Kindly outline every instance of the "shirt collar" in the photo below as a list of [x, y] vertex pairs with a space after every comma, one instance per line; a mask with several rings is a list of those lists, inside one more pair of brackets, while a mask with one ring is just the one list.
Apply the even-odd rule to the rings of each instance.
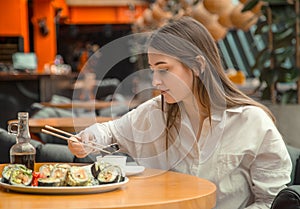
[[[225, 110], [225, 112], [237, 113], [241, 113], [242, 112], [244, 107], [243, 106], [239, 106], [237, 107], [233, 107]], [[221, 121], [223, 116], [224, 111], [221, 113], [222, 112], [214, 113], [211, 115], [211, 119], [215, 121]]]

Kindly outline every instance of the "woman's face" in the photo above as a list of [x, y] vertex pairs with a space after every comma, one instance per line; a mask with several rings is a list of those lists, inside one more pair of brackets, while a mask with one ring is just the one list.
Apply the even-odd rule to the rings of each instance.
[[148, 54], [148, 59], [150, 67], [153, 72], [153, 76], [152, 85], [158, 89], [164, 97], [166, 102], [170, 104], [182, 101], [193, 95], [192, 91], [193, 75], [192, 71], [176, 59], [167, 55], [161, 54], [157, 51], [153, 49], [149, 49]]

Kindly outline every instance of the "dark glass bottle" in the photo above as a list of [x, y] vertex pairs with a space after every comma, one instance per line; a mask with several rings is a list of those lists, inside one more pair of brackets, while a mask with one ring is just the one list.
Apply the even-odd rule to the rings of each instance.
[[[36, 153], [36, 149], [30, 143], [31, 138], [29, 130], [28, 120], [29, 116], [28, 112], [19, 112], [18, 115], [18, 123], [13, 123], [8, 126], [8, 130], [10, 134], [11, 133], [16, 134], [16, 144], [11, 147], [10, 150], [10, 163], [15, 164], [21, 164], [25, 165], [28, 169], [34, 170], [35, 159]], [[15, 131], [11, 128], [14, 126], [17, 126], [17, 131]]]

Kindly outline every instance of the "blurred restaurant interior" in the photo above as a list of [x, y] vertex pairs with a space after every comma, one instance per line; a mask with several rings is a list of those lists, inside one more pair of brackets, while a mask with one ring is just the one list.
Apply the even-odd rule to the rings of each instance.
[[[122, 115], [140, 103], [152, 97], [155, 93], [150, 83], [139, 74], [139, 70], [147, 68], [143, 55], [134, 55], [134, 47], [129, 44], [124, 47], [129, 56], [115, 64], [105, 75], [90, 75], [89, 80], [85, 83], [84, 77], [91, 73], [87, 64], [89, 58], [101, 51], [101, 47], [106, 46], [115, 40], [128, 35], [154, 30], [167, 22], [172, 18], [186, 15], [191, 16], [206, 26], [211, 33], [218, 45], [229, 77], [245, 93], [269, 106], [278, 118], [278, 125], [288, 143], [300, 147], [300, 143], [295, 138], [299, 132], [296, 126], [300, 119], [298, 104], [300, 100], [299, 94], [299, 76], [300, 64], [299, 29], [299, 1], [271, 1], [233, 0], [51, 0], [10, 0], [0, 2], [0, 128], [7, 129], [8, 121], [16, 119], [18, 111], [26, 111], [30, 113], [30, 117], [43, 118], [74, 116], [76, 114], [81, 116], [88, 115], [84, 107], [79, 108], [50, 106], [52, 104], [61, 104], [79, 100], [87, 101], [92, 98], [101, 101], [126, 101], [130, 98], [132, 105], [126, 108], [119, 106], [112, 110], [108, 110], [104, 108], [95, 110], [97, 116], [109, 117]], [[89, 90], [93, 82], [97, 82], [97, 92], [90, 96], [83, 90]], [[291, 113], [295, 122], [290, 118]], [[39, 140], [43, 140], [39, 134]]]

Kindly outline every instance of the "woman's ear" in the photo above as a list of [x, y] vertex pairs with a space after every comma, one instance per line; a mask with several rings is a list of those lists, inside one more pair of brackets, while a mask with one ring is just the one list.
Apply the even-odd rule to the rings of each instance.
[[197, 63], [198, 61], [200, 65], [200, 69], [201, 75], [204, 71], [206, 66], [206, 62], [204, 57], [201, 55], [197, 55], [196, 57]]

